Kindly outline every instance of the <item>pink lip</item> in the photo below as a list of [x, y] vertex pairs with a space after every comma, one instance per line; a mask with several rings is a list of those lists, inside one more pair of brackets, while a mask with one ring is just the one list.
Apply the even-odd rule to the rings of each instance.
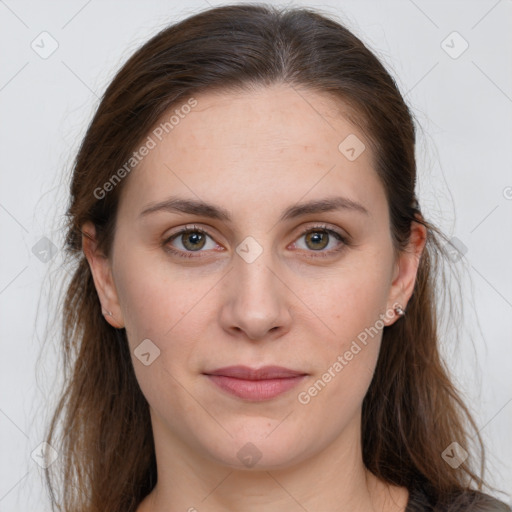
[[281, 367], [273, 366], [268, 366], [257, 369], [253, 369], [245, 366], [232, 366], [219, 369], [205, 373], [210, 379], [214, 383], [223, 390], [240, 398], [255, 401], [267, 400], [275, 397], [296, 386], [306, 375], [305, 373], [296, 371]]

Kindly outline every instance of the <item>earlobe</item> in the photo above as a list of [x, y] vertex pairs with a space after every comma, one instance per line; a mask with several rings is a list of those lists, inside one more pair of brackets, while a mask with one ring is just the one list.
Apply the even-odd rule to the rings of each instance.
[[82, 246], [84, 254], [89, 264], [98, 296], [102, 307], [102, 311], [107, 322], [115, 328], [123, 328], [122, 314], [119, 305], [117, 293], [112, 276], [111, 265], [109, 259], [98, 250], [97, 243], [95, 225], [91, 222], [85, 222], [82, 227]]

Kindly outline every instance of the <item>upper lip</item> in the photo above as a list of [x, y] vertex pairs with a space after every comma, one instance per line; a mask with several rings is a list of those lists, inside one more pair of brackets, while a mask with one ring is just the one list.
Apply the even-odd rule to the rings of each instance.
[[278, 366], [266, 366], [256, 369], [246, 366], [239, 365], [220, 368], [212, 371], [205, 372], [206, 375], [217, 375], [248, 380], [262, 380], [282, 378], [290, 378], [305, 375], [307, 373]]

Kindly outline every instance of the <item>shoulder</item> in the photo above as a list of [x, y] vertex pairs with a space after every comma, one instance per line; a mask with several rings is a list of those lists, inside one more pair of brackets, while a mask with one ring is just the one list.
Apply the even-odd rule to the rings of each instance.
[[489, 495], [479, 491], [474, 490], [464, 491], [454, 494], [448, 502], [443, 504], [434, 504], [428, 497], [426, 493], [417, 489], [410, 491], [409, 501], [405, 512], [512, 512], [511, 507], [505, 503]]
[[476, 491], [466, 491], [455, 497], [452, 503], [446, 508], [446, 512], [462, 512], [467, 510], [469, 512], [511, 512], [511, 508], [505, 503], [482, 492]]
[[450, 512], [461, 512], [465, 511], [470, 512], [512, 512], [512, 509], [505, 503], [487, 494], [477, 491], [468, 491], [458, 494], [453, 500], [443, 511]]

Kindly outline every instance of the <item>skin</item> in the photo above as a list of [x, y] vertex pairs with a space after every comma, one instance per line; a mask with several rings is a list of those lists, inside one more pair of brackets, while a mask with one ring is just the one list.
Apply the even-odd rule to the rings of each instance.
[[[158, 484], [138, 508], [138, 512], [313, 511], [404, 511], [409, 495], [405, 488], [389, 486], [365, 470], [362, 460], [360, 431], [361, 407], [376, 365], [382, 331], [375, 335], [307, 404], [299, 403], [298, 393], [309, 389], [350, 347], [359, 334], [385, 315], [385, 326], [401, 319], [392, 310], [397, 302], [405, 309], [413, 290], [419, 259], [425, 243], [425, 228], [414, 222], [408, 250], [396, 255], [393, 249], [385, 191], [374, 169], [369, 143], [359, 157], [350, 162], [337, 147], [351, 133], [368, 142], [364, 134], [339, 114], [340, 102], [320, 93], [277, 85], [242, 93], [206, 93], [196, 96], [198, 103], [126, 178], [119, 208], [112, 254], [107, 259], [95, 248], [93, 224], [83, 224], [83, 245], [103, 309], [113, 314], [104, 318], [114, 327], [126, 329], [137, 379], [150, 407], [158, 467]], [[203, 372], [236, 363], [250, 366], [279, 365], [308, 373], [304, 383], [267, 402], [251, 402], [227, 394], [213, 385]], [[200, 199], [229, 210], [231, 222], [191, 214], [163, 211], [139, 217], [141, 210], [172, 195], [188, 199]], [[289, 205], [340, 195], [365, 206], [367, 214], [348, 209], [308, 214], [281, 222], [280, 215]], [[199, 251], [192, 251], [191, 236], [178, 236], [166, 245], [194, 255], [190, 259], [166, 253], [163, 242], [178, 230], [192, 224], [209, 232]], [[132, 352], [146, 338], [159, 348], [160, 356], [146, 367]], [[263, 252], [250, 264], [235, 251], [248, 235], [257, 241]], [[329, 234], [327, 243], [301, 234], [306, 227], [318, 235], [318, 223], [351, 238], [347, 246]], [[236, 455], [250, 441], [262, 457], [253, 467], [246, 466]], [[342, 246], [343, 250], [324, 258], [317, 256]]]

